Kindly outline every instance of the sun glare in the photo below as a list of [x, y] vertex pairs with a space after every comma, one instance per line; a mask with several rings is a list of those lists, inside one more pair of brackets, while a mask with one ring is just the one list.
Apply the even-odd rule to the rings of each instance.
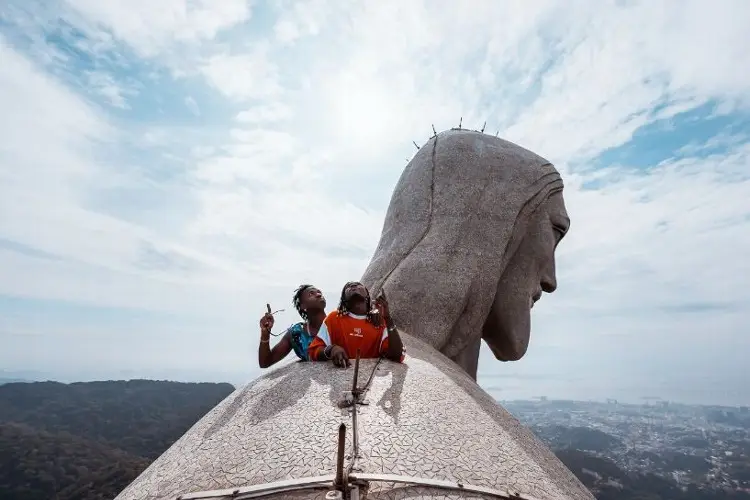
[[350, 147], [360, 147], [364, 144], [375, 144], [389, 132], [389, 125], [393, 124], [393, 101], [389, 100], [384, 87], [378, 82], [369, 81], [363, 78], [357, 78], [352, 75], [343, 75], [331, 88], [332, 112], [329, 118], [336, 137], [346, 141]]

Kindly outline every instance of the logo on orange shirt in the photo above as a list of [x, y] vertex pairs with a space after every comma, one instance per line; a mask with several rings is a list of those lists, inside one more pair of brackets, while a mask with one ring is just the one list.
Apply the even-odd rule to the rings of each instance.
[[354, 328], [354, 332], [349, 334], [352, 336], [361, 337], [363, 337], [362, 330], [361, 328]]

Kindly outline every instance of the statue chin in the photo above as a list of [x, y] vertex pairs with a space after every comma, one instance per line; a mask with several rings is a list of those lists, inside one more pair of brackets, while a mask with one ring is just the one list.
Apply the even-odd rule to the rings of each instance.
[[518, 361], [525, 355], [526, 351], [526, 347], [517, 346], [503, 347], [498, 346], [494, 346], [488, 343], [490, 348], [497, 360], [502, 361]]
[[508, 314], [509, 310], [505, 309], [496, 310], [497, 302], [489, 314], [484, 326], [482, 337], [490, 348], [494, 356], [501, 361], [518, 361], [526, 354], [530, 339], [530, 313], [529, 309], [513, 314]]

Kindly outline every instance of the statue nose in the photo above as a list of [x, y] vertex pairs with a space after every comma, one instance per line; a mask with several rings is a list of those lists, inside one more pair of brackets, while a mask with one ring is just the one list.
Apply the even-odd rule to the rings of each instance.
[[556, 290], [557, 286], [557, 282], [555, 276], [551, 275], [552, 276], [547, 276], [543, 277], [540, 283], [542, 290], [547, 293], [552, 293]]
[[541, 276], [540, 283], [542, 290], [546, 293], [553, 293], [557, 289], [556, 270], [556, 263], [554, 257], [548, 264], [545, 269]]

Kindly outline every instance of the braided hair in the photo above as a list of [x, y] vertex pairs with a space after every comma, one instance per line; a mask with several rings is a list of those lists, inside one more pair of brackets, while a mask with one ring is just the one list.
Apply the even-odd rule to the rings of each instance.
[[[364, 286], [361, 282], [352, 281], [345, 284], [342, 290], [340, 300], [337, 311], [339, 315], [344, 315], [349, 312], [346, 306], [346, 290], [350, 287], [358, 285]], [[380, 314], [372, 314], [371, 307], [371, 302], [369, 290], [366, 299], [366, 308], [367, 312], [366, 314], [367, 320], [377, 327], [380, 327]]]
[[308, 315], [306, 311], [302, 309], [301, 299], [304, 292], [308, 289], [313, 287], [313, 285], [307, 284], [301, 284], [295, 291], [293, 297], [293, 304], [295, 308], [301, 317], [306, 321], [308, 320]]

